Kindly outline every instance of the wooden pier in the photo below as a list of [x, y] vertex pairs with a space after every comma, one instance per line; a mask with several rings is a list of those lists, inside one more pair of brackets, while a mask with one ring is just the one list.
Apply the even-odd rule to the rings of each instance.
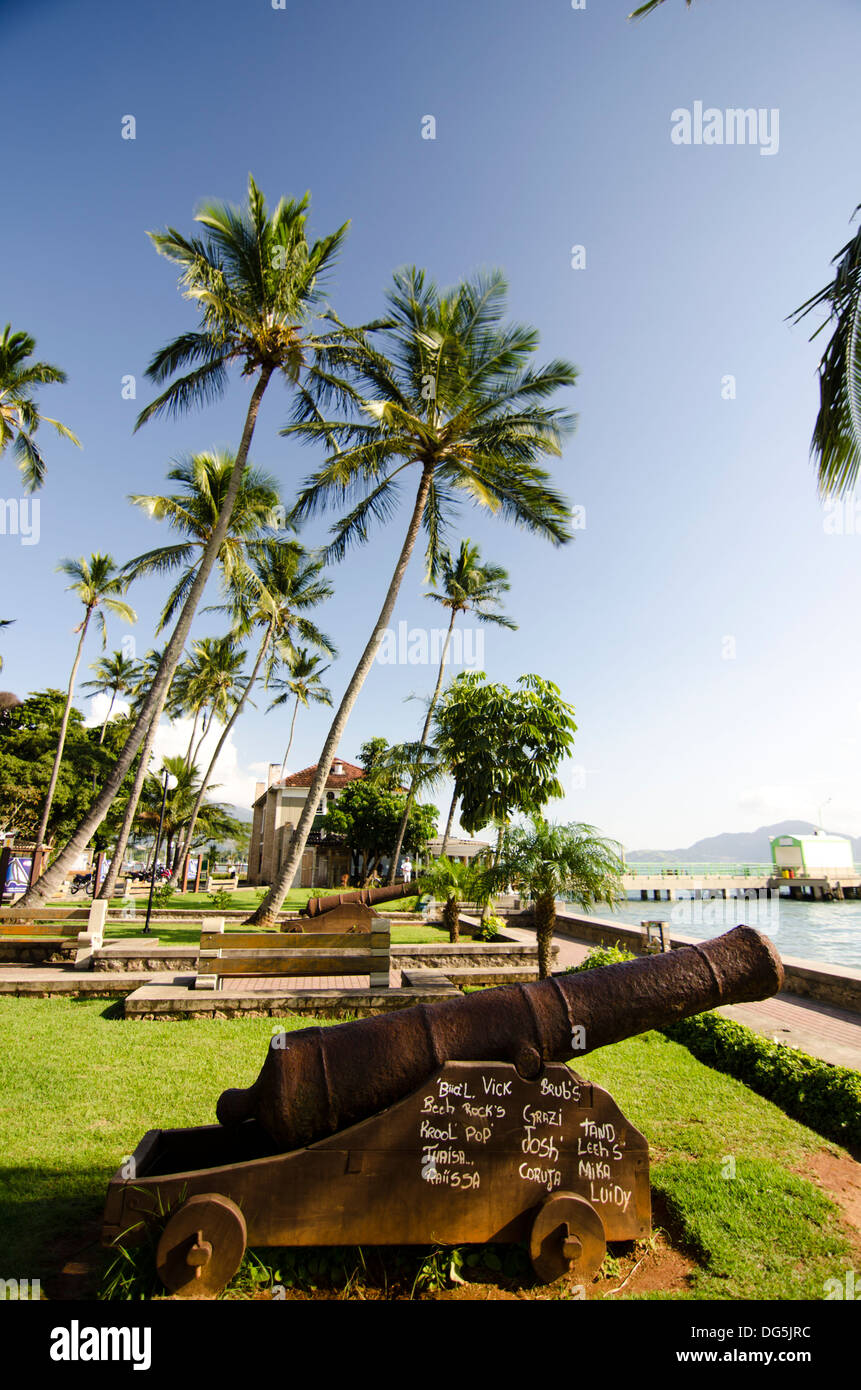
[[672, 901], [681, 894], [694, 898], [714, 897], [719, 898], [757, 896], [762, 893], [779, 893], [794, 900], [823, 901], [841, 901], [861, 898], [861, 875], [854, 872], [836, 877], [797, 876], [791, 879], [775, 873], [713, 873], [701, 874], [685, 869], [670, 869], [660, 873], [627, 873], [622, 876], [622, 885], [626, 891], [639, 894], [641, 901]]

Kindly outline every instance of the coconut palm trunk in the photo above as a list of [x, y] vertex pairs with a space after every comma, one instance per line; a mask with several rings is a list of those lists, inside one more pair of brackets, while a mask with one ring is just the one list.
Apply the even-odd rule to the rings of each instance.
[[194, 746], [194, 742], [197, 735], [197, 731], [200, 714], [200, 708], [197, 708], [194, 713], [193, 722], [188, 745], [185, 756], [185, 764], [187, 768], [191, 766], [192, 762], [192, 751]]
[[271, 640], [274, 624], [270, 623], [267, 628], [253, 668], [244, 690], [221, 734], [197, 794], [187, 829], [180, 839], [174, 864], [174, 873], [178, 872], [186, 857], [190, 852], [196, 822], [207, 790], [213, 777], [217, 761], [229, 735], [244, 707], [251, 689], [255, 683]]
[[114, 894], [122, 866], [145, 780], [159, 723], [168, 692], [166, 690], [164, 697], [152, 720], [143, 743], [139, 765], [134, 780], [108, 871], [98, 894], [99, 898], [109, 900]]
[[533, 912], [538, 951], [539, 971], [539, 979], [545, 979], [550, 975], [551, 957], [551, 949], [556, 920], [555, 896], [551, 893], [536, 896]]
[[313, 781], [286, 860], [268, 893], [248, 922], [256, 926], [269, 926], [274, 922], [299, 867], [313, 822], [337, 749], [356, 699], [372, 666], [384, 633], [390, 622], [401, 585], [415, 546], [433, 479], [433, 469], [424, 466], [407, 534], [373, 633], [364, 650], [341, 702], [324, 745]]
[[36, 837], [36, 848], [42, 847], [45, 841], [48, 821], [62, 760], [75, 683], [92, 610], [88, 608], [82, 623], [80, 636], [71, 672], [62, 720], [48, 788]]
[[231, 515], [240, 487], [262, 398], [274, 370], [272, 366], [264, 364], [253, 390], [222, 513], [207, 543], [196, 575], [147, 697], [134, 726], [96, 801], [48, 870], [30, 888], [21, 901], [21, 907], [35, 906], [48, 900], [58, 892], [69, 869], [84, 849], [110, 808], [151, 725], [155, 712], [163, 702], [188, 637], [194, 615], [227, 533]]
[[200, 736], [186, 765], [189, 769], [193, 766], [197, 766], [197, 760], [203, 743], [211, 725], [214, 710], [210, 709], [209, 719], [204, 709]]
[[460, 907], [459, 900], [455, 897], [448, 897], [444, 905], [442, 915], [443, 923], [449, 933], [449, 939], [451, 943], [457, 943], [459, 939]]
[[458, 799], [458, 792], [457, 787], [455, 787], [450, 806], [441, 849], [440, 854], [445, 856], [452, 828], [455, 810]]
[[[453, 609], [441, 657], [436, 685], [428, 709], [420, 740], [420, 745], [416, 764], [417, 768], [422, 755], [427, 744], [433, 713], [442, 685], [446, 660], [452, 633], [458, 610]], [[400, 823], [397, 840], [392, 859], [388, 881], [390, 885], [394, 884], [398, 865], [416, 789], [416, 779], [414, 775], [411, 781]]]
[[297, 694], [292, 717], [288, 741], [281, 767], [280, 777], [283, 781], [286, 766], [293, 740], [296, 721], [300, 700]]
[[100, 747], [103, 744], [106, 730], [116, 697], [116, 692], [114, 692], [111, 697], [110, 704], [103, 723], [100, 734], [99, 743]]

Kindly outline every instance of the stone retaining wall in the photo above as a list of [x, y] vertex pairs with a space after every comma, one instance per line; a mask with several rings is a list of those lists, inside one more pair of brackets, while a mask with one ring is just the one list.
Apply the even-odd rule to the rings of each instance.
[[[430, 943], [393, 945], [391, 950], [392, 964], [401, 969], [438, 969], [446, 972], [450, 969], [467, 969], [538, 968], [538, 947], [518, 942], [504, 943], [477, 943]], [[554, 959], [558, 956], [558, 946], [554, 946], [551, 953]]]
[[[63, 943], [34, 937], [27, 941], [0, 940], [0, 964], [19, 966], [29, 965], [42, 966], [68, 964], [74, 961], [77, 950], [77, 941], [73, 938], [67, 938]], [[81, 925], [86, 928], [86, 921]]]

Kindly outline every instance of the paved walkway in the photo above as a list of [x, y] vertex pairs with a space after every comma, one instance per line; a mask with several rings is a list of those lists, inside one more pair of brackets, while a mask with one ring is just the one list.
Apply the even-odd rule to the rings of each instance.
[[[742, 1023], [771, 1040], [786, 1043], [830, 1063], [861, 1070], [861, 1015], [787, 993], [781, 993], [767, 1000], [723, 1007], [718, 1012]], [[594, 943], [585, 943], [557, 932], [553, 939], [560, 949], [556, 969], [580, 964], [594, 947]], [[534, 931], [506, 925], [506, 934], [526, 943], [534, 942]]]

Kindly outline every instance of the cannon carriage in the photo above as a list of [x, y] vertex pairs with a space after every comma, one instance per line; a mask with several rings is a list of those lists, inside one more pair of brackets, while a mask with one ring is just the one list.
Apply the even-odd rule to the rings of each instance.
[[608, 1241], [639, 1239], [651, 1231], [647, 1141], [604, 1089], [580, 1077], [563, 1063], [603, 1045], [721, 1004], [766, 997], [779, 989], [783, 970], [773, 945], [752, 928], [740, 927], [712, 942], [589, 972], [498, 989], [326, 1028], [311, 1028], [273, 1037], [261, 1073], [250, 1089], [223, 1093], [217, 1106], [219, 1125], [149, 1132], [110, 1183], [103, 1222], [103, 1244], [135, 1240], [167, 1215], [156, 1252], [159, 1274], [168, 1290], [182, 1297], [214, 1296], [235, 1275], [247, 1246], [459, 1244], [526, 1241], [537, 1277], [547, 1283], [568, 1272], [585, 1285], [600, 1267]]

